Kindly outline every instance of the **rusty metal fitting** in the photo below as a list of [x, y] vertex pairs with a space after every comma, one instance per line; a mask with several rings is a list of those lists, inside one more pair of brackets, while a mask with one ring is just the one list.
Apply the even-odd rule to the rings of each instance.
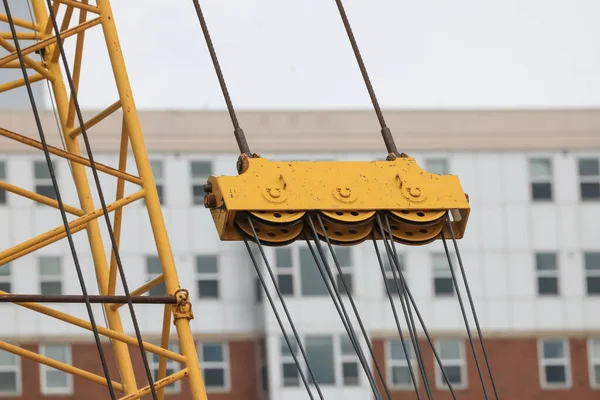
[[212, 183], [208, 182], [204, 185], [203, 190], [206, 193], [211, 193], [212, 191]]
[[204, 204], [205, 208], [211, 208], [209, 209], [216, 208], [217, 204], [217, 199], [215, 195], [213, 194], [207, 194], [204, 198]]
[[175, 297], [177, 300], [177, 304], [173, 306], [174, 324], [177, 320], [182, 319], [192, 320], [194, 317], [193, 315], [191, 302], [189, 300], [189, 294], [188, 290], [184, 289], [178, 289], [175, 293]]

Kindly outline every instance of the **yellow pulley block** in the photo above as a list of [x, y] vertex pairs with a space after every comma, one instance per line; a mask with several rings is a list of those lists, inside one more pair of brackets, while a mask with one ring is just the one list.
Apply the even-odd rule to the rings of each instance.
[[353, 245], [363, 242], [374, 230], [376, 237], [381, 238], [380, 228], [376, 222], [376, 213], [388, 217], [390, 228], [383, 222], [383, 230], [397, 241], [410, 245], [422, 245], [438, 239], [441, 232], [447, 230], [446, 215], [450, 211], [453, 217], [452, 225], [456, 239], [463, 238], [470, 210], [468, 199], [456, 176], [432, 174], [424, 170], [410, 157], [402, 157], [387, 161], [360, 162], [334, 161], [273, 162], [258, 156], [248, 157], [243, 154], [238, 163], [239, 176], [211, 176], [206, 186], [205, 206], [210, 209], [221, 240], [234, 241], [243, 240], [241, 231], [252, 238], [257, 237], [263, 244], [275, 246], [288, 244], [296, 240], [312, 237], [310, 224], [306, 218], [310, 218], [320, 238], [327, 236], [333, 243], [340, 245]]

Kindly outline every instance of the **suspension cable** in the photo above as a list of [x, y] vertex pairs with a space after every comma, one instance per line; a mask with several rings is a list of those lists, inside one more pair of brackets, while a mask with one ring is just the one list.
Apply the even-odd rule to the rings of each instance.
[[[248, 222], [252, 231], [253, 235], [266, 267], [282, 305], [287, 318], [305, 362], [309, 373], [321, 400], [324, 400], [319, 384], [314, 374], [303, 345], [283, 296], [278, 286], [277, 281], [257, 233], [251, 218], [247, 217]], [[277, 310], [264, 281], [262, 275], [248, 244], [248, 235], [240, 229], [239, 231], [243, 238], [257, 273], [259, 279], [268, 298], [289, 348], [293, 356], [295, 351], [292, 348], [280, 318]], [[296, 364], [310, 398], [314, 400], [314, 398], [302, 371], [302, 368], [294, 355]]]
[[228, 110], [234, 129], [234, 135], [238, 145], [241, 154], [245, 154], [250, 157], [252, 154], [250, 151], [243, 129], [240, 127], [223, 74], [210, 35], [209, 30], [207, 25], [198, 0], [193, 0], [194, 5], [206, 42], [214, 68], [217, 75], [223, 96], [227, 106]]
[[[386, 290], [390, 303], [403, 350], [406, 357], [410, 375], [413, 386], [418, 400], [422, 399], [421, 398], [413, 369], [411, 358], [409, 353], [407, 349], [405, 340], [400, 323], [389, 285], [386, 278], [385, 269], [383, 264], [383, 260], [380, 253], [375, 237], [375, 233], [373, 230], [372, 238], [376, 254], [382, 275]], [[391, 264], [389, 268], [392, 268]], [[400, 296], [400, 293], [397, 294]]]
[[369, 77], [363, 60], [343, 5], [341, 0], [335, 0], [347, 34], [350, 42], [366, 87], [381, 127], [381, 134], [385, 144], [388, 154], [393, 154], [400, 157], [390, 129], [386, 124], [384, 117], [373, 87]]
[[10, 8], [7, 0], [3, 0], [11, 32], [20, 64], [36, 123], [50, 175], [66, 233], [74, 263], [90, 322], [101, 361], [103, 372], [106, 379], [111, 398], [115, 400], [116, 396], [110, 375], [103, 348], [100, 340], [100, 336], [91, 305], [85, 282], [67, 217], [64, 205], [51, 159], [40, 117], [27, 71], [25, 65], [24, 58], [20, 46]]
[[94, 159], [85, 124], [78, 100], [77, 95], [77, 91], [73, 81], [56, 18], [52, 7], [51, 0], [47, 0], [47, 4], [49, 9], [49, 15], [53, 26], [57, 44], [63, 64], [71, 95], [85, 145], [91, 168], [101, 204], [103, 213], [119, 272], [131, 317], [146, 374], [153, 399], [157, 400], [158, 398], [151, 370], [149, 365], [140, 330], [127, 282], [118, 247], [114, 234], [98, 173]]
[[447, 222], [452, 239], [458, 262], [465, 287], [474, 320], [478, 334], [479, 339], [483, 352], [484, 358], [496, 400], [500, 399], [499, 397], [492, 372], [485, 345], [481, 329], [468, 282], [463, 263], [460, 253], [452, 224], [448, 214]]

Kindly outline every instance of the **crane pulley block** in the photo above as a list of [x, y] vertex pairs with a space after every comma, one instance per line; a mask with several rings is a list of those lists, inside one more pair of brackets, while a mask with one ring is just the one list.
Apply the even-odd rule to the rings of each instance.
[[[301, 238], [314, 227], [320, 237], [327, 235], [331, 242], [340, 245], [352, 245], [360, 243], [374, 234], [381, 239], [381, 228], [399, 242], [411, 245], [422, 245], [438, 239], [442, 231], [449, 230], [445, 217], [449, 211], [452, 215], [452, 228], [457, 239], [463, 238], [470, 210], [468, 199], [457, 176], [433, 174], [422, 169], [412, 157], [401, 157], [388, 161], [270, 161], [259, 156], [249, 157], [243, 154], [238, 163], [239, 176], [211, 176], [206, 186], [205, 206], [210, 209], [221, 240], [230, 241], [243, 240], [240, 229], [252, 238], [256, 237], [266, 245], [285, 245]], [[383, 214], [388, 218], [376, 218]], [[307, 222], [310, 217], [314, 223]]]

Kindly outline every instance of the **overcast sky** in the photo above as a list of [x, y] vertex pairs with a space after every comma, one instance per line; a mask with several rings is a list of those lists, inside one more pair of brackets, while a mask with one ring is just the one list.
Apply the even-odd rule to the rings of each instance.
[[[598, 107], [600, 101], [600, 0], [345, 0], [346, 8], [382, 107], [393, 108]], [[240, 109], [313, 109], [368, 108], [370, 102], [333, 0], [201, 0], [234, 104]], [[203, 109], [223, 109], [224, 103], [191, 0], [112, 0], [113, 8], [138, 108]], [[85, 70], [80, 103], [87, 108], [103, 108], [116, 100], [116, 93], [106, 82], [111, 73], [101, 35], [86, 35]]]

